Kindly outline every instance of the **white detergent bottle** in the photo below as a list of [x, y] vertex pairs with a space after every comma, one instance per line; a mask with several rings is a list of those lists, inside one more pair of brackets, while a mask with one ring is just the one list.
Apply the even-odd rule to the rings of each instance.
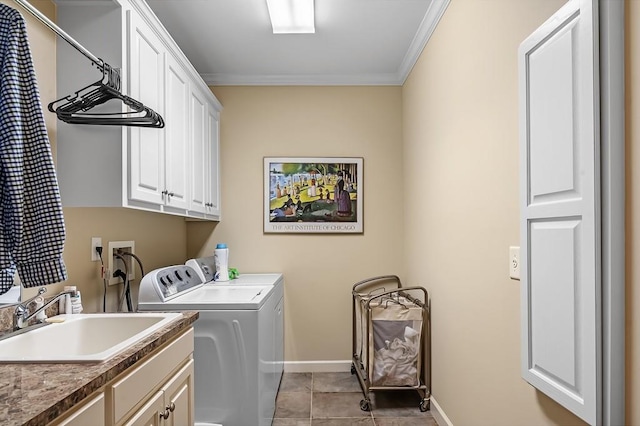
[[216, 271], [214, 277], [214, 281], [229, 281], [228, 263], [229, 255], [229, 250], [226, 244], [217, 244], [214, 254], [215, 263]]

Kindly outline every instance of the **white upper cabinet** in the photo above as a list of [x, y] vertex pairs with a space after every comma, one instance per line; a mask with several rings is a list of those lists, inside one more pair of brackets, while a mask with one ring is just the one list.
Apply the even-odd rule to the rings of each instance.
[[207, 180], [206, 181], [206, 193], [205, 204], [208, 217], [219, 220], [221, 219], [219, 182], [220, 182], [219, 174], [220, 172], [219, 163], [219, 110], [209, 107], [207, 113], [207, 137], [205, 142], [207, 153], [206, 157], [208, 162], [208, 167], [206, 167]]
[[219, 172], [218, 162], [219, 154], [219, 110], [206, 101], [206, 97], [201, 90], [196, 88], [190, 92], [189, 102], [191, 121], [190, 125], [191, 133], [192, 158], [190, 163], [193, 167], [190, 175], [191, 183], [191, 198], [190, 205], [191, 215], [207, 219], [220, 220], [218, 176]]
[[[217, 123], [221, 105], [143, 0], [116, 0], [110, 2], [78, 1], [58, 1], [58, 24], [90, 51], [114, 67], [121, 68], [122, 91], [162, 115], [166, 126], [161, 129], [153, 128], [92, 125], [73, 125], [58, 121], [58, 139], [57, 143], [58, 173], [63, 205], [73, 207], [127, 207], [203, 219], [220, 220]], [[85, 58], [65, 43], [59, 43], [57, 57], [58, 97], [69, 95], [87, 85], [100, 79], [100, 75]], [[211, 116], [216, 120], [215, 131], [211, 130]]]
[[[161, 41], [136, 12], [127, 10], [127, 46], [129, 94], [135, 99], [139, 100], [162, 115], [166, 116], [164, 109], [164, 64], [165, 50]], [[133, 127], [129, 128], [129, 173], [130, 199], [159, 205], [163, 204], [166, 187], [165, 178], [165, 135], [173, 136], [168, 130], [173, 128], [174, 116], [167, 120], [172, 124], [164, 131], [153, 128]]]
[[206, 154], [206, 132], [207, 106], [203, 96], [198, 89], [191, 91], [189, 98], [189, 104], [191, 116], [190, 128], [191, 128], [192, 159], [191, 163], [193, 167], [191, 175], [191, 210], [196, 213], [206, 213], [206, 169], [207, 165]]
[[190, 85], [188, 76], [171, 54], [166, 53], [165, 79], [166, 83], [165, 100], [165, 115], [172, 118], [165, 125], [166, 142], [165, 147], [166, 158], [165, 165], [165, 202], [169, 207], [188, 210], [189, 202], [189, 171], [192, 166], [190, 159], [190, 152], [192, 148], [189, 142], [189, 89]]

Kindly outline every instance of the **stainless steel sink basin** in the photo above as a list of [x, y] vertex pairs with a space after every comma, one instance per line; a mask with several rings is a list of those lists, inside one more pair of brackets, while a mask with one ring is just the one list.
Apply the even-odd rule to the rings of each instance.
[[59, 319], [64, 318], [64, 322], [54, 323], [13, 336], [0, 341], [0, 362], [22, 363], [31, 362], [55, 363], [60, 362], [102, 362], [144, 338], [180, 317], [181, 313], [119, 313], [117, 314], [90, 314], [62, 315], [52, 318]]

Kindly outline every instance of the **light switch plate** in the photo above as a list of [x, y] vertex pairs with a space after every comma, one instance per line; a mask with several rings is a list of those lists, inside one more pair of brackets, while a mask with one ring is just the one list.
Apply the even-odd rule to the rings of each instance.
[[510, 278], [516, 280], [520, 280], [520, 246], [509, 246], [509, 272]]

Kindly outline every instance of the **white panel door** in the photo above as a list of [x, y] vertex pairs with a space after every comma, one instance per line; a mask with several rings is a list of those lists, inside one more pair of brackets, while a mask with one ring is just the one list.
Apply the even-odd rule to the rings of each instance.
[[191, 147], [189, 141], [189, 78], [182, 67], [171, 54], [166, 53], [166, 68], [165, 77], [166, 81], [165, 104], [166, 115], [171, 118], [165, 122], [165, 152], [167, 156], [165, 166], [165, 180], [166, 186], [165, 203], [170, 206], [187, 210], [189, 203], [190, 151]]
[[[130, 93], [133, 98], [139, 100], [152, 109], [163, 115], [164, 71], [164, 48], [161, 41], [142, 19], [134, 11], [127, 11], [128, 48]], [[163, 191], [165, 190], [164, 173], [165, 154], [164, 149], [164, 130], [155, 128], [130, 127], [129, 177], [129, 199], [148, 202], [160, 205], [163, 201]]]
[[599, 144], [597, 52], [597, 0], [571, 0], [522, 43], [519, 50], [520, 130], [521, 165], [520, 170], [521, 213], [522, 343], [522, 375], [525, 380], [591, 424], [599, 424], [601, 416], [601, 348], [599, 188]]

